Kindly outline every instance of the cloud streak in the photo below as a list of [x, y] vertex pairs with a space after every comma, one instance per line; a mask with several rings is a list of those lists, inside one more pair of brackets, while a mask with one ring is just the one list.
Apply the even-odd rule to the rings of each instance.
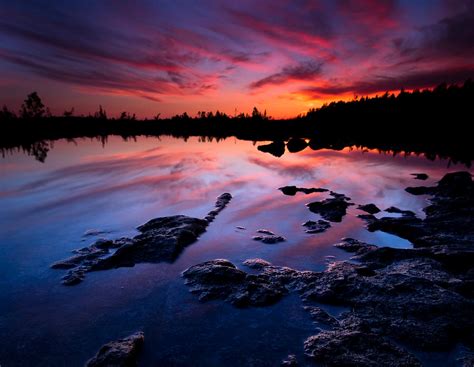
[[[232, 114], [236, 106], [231, 101], [249, 101], [248, 94], [271, 105], [281, 103], [282, 98], [296, 109], [307, 105], [290, 96], [301, 95], [304, 101], [322, 102], [349, 94], [371, 94], [393, 89], [427, 87], [443, 81], [456, 82], [472, 76], [474, 53], [474, 2], [470, 0], [449, 0], [409, 2], [398, 0], [322, 0], [318, 1], [300, 0], [258, 1], [243, 0], [236, 3], [224, 3], [214, 0], [169, 2], [144, 0], [128, 3], [106, 1], [87, 4], [75, 0], [67, 1], [35, 1], [7, 2], [0, 11], [0, 68], [4, 77], [0, 77], [0, 84], [16, 85], [7, 75], [20, 75], [23, 86], [31, 76], [55, 82], [85, 94], [142, 98], [147, 101], [169, 106], [169, 110], [179, 113], [193, 106], [196, 112], [212, 95], [213, 107]], [[59, 99], [57, 103], [63, 106], [75, 105], [73, 101]], [[0, 90], [0, 98], [9, 100], [9, 93]]]

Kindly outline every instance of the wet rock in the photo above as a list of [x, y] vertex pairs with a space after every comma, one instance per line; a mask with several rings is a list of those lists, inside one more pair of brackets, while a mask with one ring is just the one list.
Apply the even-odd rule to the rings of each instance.
[[90, 237], [97, 236], [105, 234], [110, 233], [110, 231], [101, 230], [97, 229], [89, 229], [84, 232], [83, 237]]
[[385, 217], [378, 219], [372, 215], [359, 215], [358, 217], [364, 220], [367, 225], [367, 229], [371, 232], [378, 231], [378, 230], [393, 234], [406, 239], [412, 242], [421, 237], [427, 234], [423, 221], [415, 216], [407, 215], [400, 217]]
[[409, 210], [403, 210], [393, 206], [390, 207], [386, 209], [385, 208], [385, 212], [391, 213], [395, 213], [400, 214], [403, 216], [413, 217], [416, 216], [415, 213]]
[[430, 199], [431, 204], [424, 209], [427, 217], [423, 220], [417, 218], [410, 212], [402, 210], [402, 218], [364, 218], [367, 222], [367, 228], [371, 231], [380, 230], [397, 235], [410, 241], [417, 247], [425, 247], [456, 244], [458, 246], [462, 244], [472, 244], [474, 240], [474, 185], [470, 172], [455, 172], [445, 175], [435, 187], [407, 188], [408, 192], [418, 194], [422, 193], [432, 195]]
[[287, 143], [286, 146], [289, 152], [294, 153], [299, 152], [303, 150], [308, 147], [308, 143], [303, 139], [299, 138], [290, 138]]
[[312, 319], [317, 323], [323, 324], [330, 327], [338, 327], [339, 325], [339, 321], [334, 317], [330, 315], [325, 311], [319, 307], [315, 306], [305, 306], [304, 309], [310, 313]]
[[85, 367], [130, 367], [137, 366], [137, 360], [139, 352], [144, 342], [144, 336], [143, 332], [138, 332], [129, 336], [129, 337], [108, 343], [102, 346], [96, 355], [86, 363]]
[[427, 174], [423, 173], [414, 173], [410, 174], [415, 177], [412, 178], [419, 180], [426, 180], [430, 177]]
[[377, 246], [366, 243], [352, 238], [343, 238], [341, 242], [334, 245], [334, 246], [347, 252], [354, 253], [357, 255], [360, 255], [373, 251], [378, 248]]
[[354, 204], [347, 202], [351, 199], [342, 194], [331, 192], [330, 194], [334, 198], [329, 198], [322, 201], [318, 201], [307, 204], [307, 206], [311, 212], [318, 214], [324, 219], [331, 222], [341, 222], [343, 217], [346, 215], [346, 211], [349, 206]]
[[369, 203], [371, 204], [360, 205], [356, 208], [358, 209], [366, 212], [370, 214], [375, 214], [380, 212], [381, 211], [375, 204]]
[[252, 237], [253, 240], [263, 242], [261, 243], [270, 244], [275, 244], [277, 243], [286, 241], [287, 240], [283, 237], [278, 235], [270, 234], [272, 235], [268, 235], [256, 236]]
[[190, 287], [192, 293], [198, 294], [200, 300], [204, 301], [215, 299], [221, 299], [238, 307], [257, 306], [263, 306], [275, 303], [287, 293], [287, 289], [279, 281], [274, 281], [268, 277], [248, 274], [236, 268], [233, 264], [226, 260], [218, 259], [199, 264], [191, 267], [184, 271], [182, 275], [185, 279], [185, 283]]
[[69, 269], [68, 273], [62, 278], [62, 284], [67, 285], [74, 285], [79, 283], [84, 279], [86, 272], [123, 267], [131, 267], [138, 263], [149, 262], [153, 263], [160, 262], [173, 262], [178, 257], [185, 247], [195, 242], [201, 234], [205, 232], [208, 225], [226, 206], [232, 198], [231, 194], [225, 193], [218, 197], [214, 207], [208, 214], [205, 219], [194, 218], [182, 215], [155, 218], [137, 228], [141, 233], [132, 238], [122, 238], [114, 240], [99, 240], [88, 247], [73, 251], [74, 255], [67, 259], [54, 263], [51, 267], [57, 269]]
[[320, 220], [316, 221], [307, 221], [301, 225], [307, 228], [306, 229], [305, 232], [309, 234], [312, 234], [321, 233], [325, 231], [331, 227], [331, 224], [327, 221], [323, 220]]
[[283, 194], [290, 196], [294, 196], [297, 192], [301, 192], [305, 194], [317, 193], [326, 192], [330, 190], [323, 188], [301, 188], [294, 186], [286, 186], [284, 187], [280, 187], [279, 190], [281, 190]]
[[284, 154], [285, 150], [285, 145], [284, 141], [275, 141], [269, 144], [263, 145], [258, 146], [257, 149], [263, 152], [272, 154], [273, 155], [277, 157], [281, 157]]
[[248, 259], [243, 262], [243, 265], [253, 269], [261, 269], [268, 266], [271, 266], [271, 263], [259, 258], [254, 258], [256, 259]]
[[209, 212], [205, 218], [209, 223], [213, 221], [218, 214], [224, 209], [231, 200], [233, 196], [229, 193], [222, 193], [217, 199], [215, 204], [215, 208]]
[[260, 229], [255, 232], [259, 233], [264, 234], [272, 236], [276, 234], [275, 233], [269, 230], [265, 229]]
[[290, 354], [286, 359], [282, 361], [281, 366], [284, 367], [295, 367], [299, 366], [296, 356], [292, 354]]
[[333, 331], [323, 331], [316, 335], [309, 337], [304, 343], [305, 354], [314, 361], [328, 367], [335, 366], [373, 367], [386, 366], [391, 366], [395, 367], [402, 366], [406, 367], [413, 366], [422, 366], [414, 356], [386, 340], [375, 334], [354, 330], [338, 329]]
[[[302, 271], [266, 264], [254, 266], [258, 274], [249, 274], [234, 268], [238, 274], [238, 280], [219, 275], [212, 277], [211, 286], [200, 280], [195, 283], [200, 293], [215, 295], [213, 287], [217, 287], [218, 298], [230, 301], [239, 300], [244, 288], [247, 292], [264, 293], [277, 287], [278, 295], [271, 299], [275, 302], [289, 292], [297, 292], [307, 307], [316, 307], [321, 304], [340, 305], [351, 309], [338, 316], [337, 322], [327, 320], [328, 316], [314, 308], [315, 317], [332, 324], [332, 330], [322, 331], [306, 340], [305, 352], [310, 359], [325, 366], [418, 366], [419, 362], [396, 342], [416, 350], [448, 350], [461, 343], [472, 348], [474, 333], [474, 219], [474, 187], [470, 173], [453, 173], [445, 176], [436, 186], [429, 189], [431, 193], [430, 205], [425, 208], [426, 217], [423, 221], [410, 213], [402, 213], [402, 217], [377, 219], [374, 215], [363, 215], [369, 226], [409, 238], [417, 246], [412, 249], [380, 248], [352, 239], [345, 239], [338, 247], [354, 253], [357, 263], [345, 262], [332, 262], [324, 272]], [[244, 305], [253, 305], [250, 295], [245, 298]], [[251, 291], [247, 291], [249, 278], [252, 282]], [[334, 199], [345, 201], [343, 197], [333, 195]]]

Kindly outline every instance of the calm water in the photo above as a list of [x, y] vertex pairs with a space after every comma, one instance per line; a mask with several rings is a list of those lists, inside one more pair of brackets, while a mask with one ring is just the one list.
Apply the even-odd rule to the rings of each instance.
[[[348, 195], [357, 204], [374, 203], [382, 209], [392, 206], [415, 211], [420, 217], [427, 198], [410, 195], [403, 190], [406, 186], [430, 185], [448, 172], [464, 169], [461, 165], [448, 167], [447, 161], [429, 161], [423, 157], [402, 157], [365, 150], [319, 151], [305, 150], [295, 154], [286, 153], [281, 159], [259, 151], [251, 142], [229, 139], [219, 142], [201, 142], [195, 137], [187, 141], [171, 138], [142, 138], [127, 142], [115, 136], [104, 146], [96, 141], [83, 140], [75, 144], [57, 141], [43, 164], [20, 152], [0, 159], [0, 366], [81, 366], [106, 342], [143, 330], [146, 340], [140, 365], [189, 366], [275, 366], [290, 353], [301, 355], [305, 338], [315, 333], [315, 327], [302, 309], [298, 296], [289, 296], [274, 306], [241, 310], [220, 302], [200, 303], [183, 284], [180, 273], [190, 265], [216, 258], [226, 258], [238, 265], [245, 259], [259, 257], [278, 265], [284, 265], [303, 270], [323, 270], [332, 259], [348, 259], [347, 254], [331, 246], [343, 237], [352, 237], [385, 246], [410, 247], [410, 242], [380, 232], [368, 233], [356, 215], [363, 213], [352, 206], [345, 218], [323, 234], [306, 235], [301, 225], [304, 221], [319, 218], [305, 207], [305, 203], [327, 197], [326, 193], [283, 195], [277, 188], [281, 186], [324, 187]], [[175, 263], [141, 264], [134, 267], [87, 274], [84, 283], [68, 288], [59, 283], [64, 271], [49, 269], [50, 263], [70, 256], [71, 250], [88, 245], [98, 237], [114, 238], [135, 235], [135, 227], [154, 217], [178, 214], [202, 217], [212, 208], [216, 196], [229, 191], [234, 198], [198, 242], [188, 247]], [[251, 239], [258, 228], [266, 228], [286, 237], [288, 241], [275, 245], [265, 245]], [[431, 178], [425, 182], [415, 180], [409, 175], [414, 172], [426, 172]], [[104, 231], [98, 236], [83, 236], [89, 230]]]

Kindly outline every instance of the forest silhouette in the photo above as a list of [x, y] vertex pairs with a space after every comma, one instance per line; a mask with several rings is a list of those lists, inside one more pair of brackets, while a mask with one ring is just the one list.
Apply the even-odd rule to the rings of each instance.
[[348, 146], [366, 147], [397, 153], [425, 154], [429, 159], [447, 158], [454, 162], [461, 162], [469, 166], [473, 157], [472, 140], [474, 101], [474, 82], [470, 79], [462, 84], [442, 84], [432, 89], [406, 91], [402, 90], [397, 94], [388, 92], [380, 96], [356, 98], [351, 101], [333, 102], [291, 119], [273, 119], [254, 107], [251, 114], [238, 114], [231, 116], [218, 111], [214, 112], [199, 111], [193, 118], [186, 113], [163, 119], [159, 113], [154, 118], [139, 120], [135, 115], [125, 111], [117, 118], [110, 118], [102, 106], [92, 115], [74, 115], [74, 109], [65, 111], [62, 116], [53, 116], [35, 91], [28, 95], [17, 114], [4, 105], [0, 113], [0, 149], [4, 152], [14, 149], [22, 149], [41, 161], [45, 160], [51, 141], [60, 139], [97, 138], [106, 141], [108, 135], [118, 135], [126, 139], [143, 135], [148, 136], [168, 135], [184, 138], [195, 136], [220, 139], [234, 136], [240, 139], [256, 141], [273, 141], [273, 145], [261, 151], [271, 151], [275, 147], [279, 156], [284, 145], [290, 140], [295, 144], [296, 139], [307, 139], [311, 149], [342, 149]]

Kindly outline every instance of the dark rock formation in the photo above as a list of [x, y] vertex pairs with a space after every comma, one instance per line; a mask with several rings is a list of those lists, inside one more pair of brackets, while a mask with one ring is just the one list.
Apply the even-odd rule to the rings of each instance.
[[229, 193], [225, 193], [220, 195], [217, 199], [215, 204], [215, 208], [209, 212], [205, 218], [209, 223], [213, 221], [218, 214], [224, 209], [231, 200], [233, 196]]
[[[268, 303], [259, 301], [263, 294], [275, 302], [289, 292], [298, 292], [306, 308], [315, 320], [327, 326], [330, 330], [323, 330], [306, 340], [304, 345], [307, 356], [316, 363], [327, 366], [420, 366], [419, 362], [402, 345], [414, 350], [439, 351], [448, 350], [461, 343], [471, 350], [474, 346], [474, 237], [473, 232], [474, 188], [470, 173], [455, 173], [446, 175], [435, 187], [428, 189], [432, 193], [431, 204], [425, 209], [426, 217], [423, 221], [410, 213], [402, 213], [402, 217], [377, 219], [372, 215], [367, 215], [365, 219], [382, 230], [402, 234], [411, 239], [417, 248], [409, 249], [381, 248], [352, 239], [345, 239], [338, 247], [354, 253], [358, 263], [334, 262], [323, 272], [299, 271], [254, 260], [249, 263], [257, 273], [249, 274], [237, 269], [225, 260], [225, 267], [230, 268], [231, 276], [212, 271], [208, 263], [197, 265], [201, 272], [191, 278], [190, 285], [204, 298], [221, 298], [238, 305], [241, 298], [245, 299], [244, 305], [262, 305]], [[316, 307], [321, 304], [341, 305], [350, 308], [336, 319]]]
[[144, 336], [143, 332], [138, 332], [129, 336], [129, 337], [108, 343], [102, 346], [96, 355], [86, 363], [86, 367], [130, 367], [137, 366], [137, 362], [138, 354], [144, 342]]
[[198, 294], [200, 300], [222, 299], [238, 307], [255, 306], [263, 306], [275, 303], [287, 292], [286, 288], [279, 282], [272, 278], [259, 275], [251, 275], [236, 268], [233, 264], [226, 260], [219, 259], [192, 266], [183, 272], [183, 276], [187, 285], [191, 287], [191, 292]]
[[427, 174], [423, 173], [413, 173], [410, 175], [414, 176], [414, 179], [421, 180], [426, 180], [430, 177]]
[[284, 154], [285, 150], [285, 145], [284, 141], [275, 141], [269, 144], [263, 145], [258, 146], [257, 149], [263, 152], [272, 154], [273, 155], [277, 157], [281, 157]]
[[283, 186], [285, 187], [280, 187], [279, 190], [281, 190], [283, 194], [290, 196], [294, 196], [297, 192], [301, 192], [305, 194], [307, 194], [325, 192], [329, 191], [328, 189], [322, 188], [301, 188], [294, 186]]
[[323, 220], [320, 220], [316, 221], [307, 221], [301, 225], [307, 228], [306, 229], [305, 232], [309, 234], [312, 234], [321, 233], [325, 231], [331, 227], [331, 224], [327, 221]]
[[316, 323], [321, 324], [332, 327], [336, 327], [339, 326], [339, 321], [334, 317], [330, 315], [325, 311], [319, 307], [315, 306], [305, 306], [304, 309], [310, 313], [311, 317]]
[[256, 258], [254, 259], [248, 259], [243, 262], [243, 266], [244, 265], [252, 269], [261, 269], [268, 266], [272, 266], [270, 265], [272, 264], [262, 259]]
[[252, 237], [253, 240], [263, 242], [261, 243], [270, 244], [275, 244], [277, 243], [286, 241], [287, 240], [283, 237], [278, 235], [272, 234], [268, 234], [270, 235], [260, 235]]
[[359, 367], [379, 367], [381, 366], [394, 367], [404, 366], [402, 367], [421, 366], [417, 359], [407, 352], [386, 340], [375, 334], [353, 330], [347, 330], [345, 327], [331, 331], [323, 331], [316, 335], [309, 337], [304, 343], [304, 347], [306, 355], [316, 362], [328, 367], [350, 366]]
[[290, 138], [287, 143], [286, 146], [289, 152], [294, 153], [299, 152], [303, 150], [307, 147], [308, 147], [308, 143], [303, 139], [299, 138]]
[[73, 251], [75, 255], [67, 259], [54, 263], [51, 267], [57, 269], [71, 269], [63, 278], [63, 285], [74, 285], [80, 283], [84, 278], [86, 272], [123, 267], [131, 267], [138, 263], [149, 262], [173, 262], [178, 257], [185, 247], [196, 241], [201, 234], [205, 232], [207, 227], [214, 219], [218, 213], [224, 209], [232, 197], [229, 193], [225, 193], [218, 197], [214, 209], [209, 212], [205, 219], [194, 218], [182, 215], [155, 218], [137, 228], [141, 233], [132, 238], [122, 238], [115, 240], [99, 240], [88, 247]]
[[378, 248], [377, 246], [369, 244], [352, 238], [343, 238], [341, 242], [334, 245], [336, 247], [348, 252], [352, 253], [356, 253], [357, 255], [361, 255], [374, 250]]
[[415, 213], [409, 210], [403, 210], [393, 206], [390, 207], [386, 209], [385, 208], [385, 212], [392, 213], [400, 214], [403, 216], [407, 216], [412, 217], [416, 216]]
[[273, 236], [275, 235], [275, 233], [267, 229], [259, 229], [255, 232], [268, 235]]
[[306, 204], [310, 211], [320, 215], [326, 220], [333, 222], [341, 222], [343, 217], [346, 215], [346, 210], [349, 206], [355, 204], [349, 203], [350, 198], [347, 197], [343, 194], [339, 194], [334, 192], [330, 192], [330, 195], [334, 198], [329, 198], [322, 201], [318, 201]]
[[358, 209], [366, 212], [370, 214], [375, 214], [380, 212], [381, 211], [375, 204], [371, 203], [369, 204], [364, 205], [360, 205], [356, 208]]

